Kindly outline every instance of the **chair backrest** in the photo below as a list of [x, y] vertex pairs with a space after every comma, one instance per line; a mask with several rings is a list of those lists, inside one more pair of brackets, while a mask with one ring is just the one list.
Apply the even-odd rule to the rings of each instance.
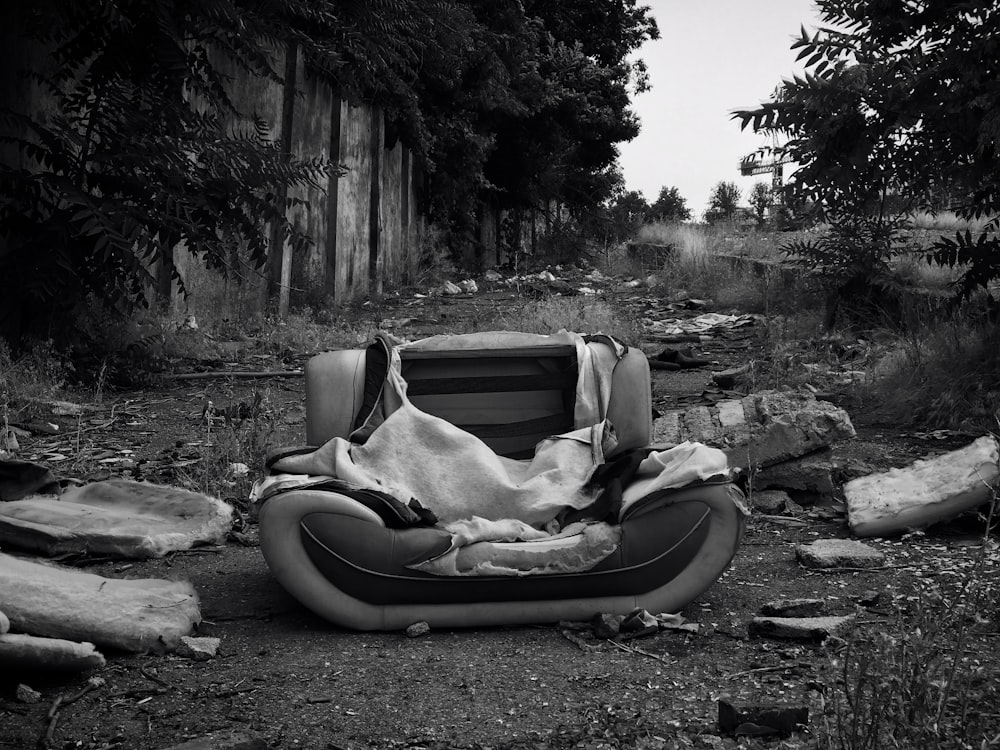
[[[417, 408], [446, 420], [479, 437], [500, 455], [517, 458], [530, 457], [540, 439], [584, 426], [573, 423], [578, 371], [576, 347], [566, 343], [501, 349], [476, 350], [465, 348], [453, 351], [400, 348], [401, 367], [410, 400]], [[373, 392], [365, 389], [369, 364], [367, 350], [345, 350], [320, 354], [310, 360], [306, 368], [306, 405], [307, 443], [318, 446], [333, 437], [347, 437], [357, 425], [358, 415], [370, 412]], [[618, 451], [649, 444], [652, 426], [649, 367], [643, 354], [631, 348], [612, 370], [608, 415], [619, 437]], [[606, 346], [597, 341], [587, 346]]]

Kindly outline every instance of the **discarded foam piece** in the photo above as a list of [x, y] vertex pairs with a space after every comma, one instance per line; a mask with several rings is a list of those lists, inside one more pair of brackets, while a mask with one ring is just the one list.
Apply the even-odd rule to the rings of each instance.
[[106, 662], [104, 655], [96, 649], [93, 643], [72, 641], [60, 638], [41, 637], [19, 633], [7, 633], [0, 636], [0, 671], [12, 670], [77, 671], [103, 667]]
[[0, 504], [0, 546], [9, 546], [50, 556], [69, 553], [102, 554], [133, 558], [160, 557], [170, 552], [205, 544], [224, 543], [232, 522], [232, 508], [224, 502], [206, 495], [168, 486], [117, 479], [77, 486], [56, 497], [32, 497]]
[[921, 528], [954, 517], [989, 501], [1000, 484], [1000, 442], [992, 435], [984, 435], [965, 447], [934, 458], [917, 460], [909, 466], [850, 480], [844, 486], [849, 525], [853, 533], [860, 537], [885, 536]]
[[667, 412], [653, 422], [653, 443], [678, 444], [686, 440], [701, 442], [724, 450], [732, 467], [756, 470], [806, 455], [827, 447], [839, 440], [851, 438], [856, 434], [848, 413], [834, 405], [817, 399], [810, 393], [765, 391], [737, 399], [725, 399], [711, 406], [699, 406]]
[[0, 636], [10, 631], [10, 622], [8, 617], [0, 610]]
[[805, 566], [812, 568], [834, 568], [839, 567], [862, 568], [876, 568], [885, 565], [885, 554], [859, 541], [844, 539], [820, 539], [808, 544], [800, 544], [795, 547], [797, 559]]
[[840, 636], [849, 630], [856, 618], [854, 614], [839, 616], [785, 617], [758, 616], [753, 618], [748, 625], [748, 632], [750, 636], [795, 640], [821, 641], [831, 636]]
[[0, 553], [0, 599], [14, 631], [40, 636], [90, 642], [101, 648], [112, 648], [139, 653], [161, 653], [175, 650], [182, 636], [189, 635], [201, 619], [196, 592], [189, 582], [158, 579], [112, 579], [62, 566], [29, 560]]

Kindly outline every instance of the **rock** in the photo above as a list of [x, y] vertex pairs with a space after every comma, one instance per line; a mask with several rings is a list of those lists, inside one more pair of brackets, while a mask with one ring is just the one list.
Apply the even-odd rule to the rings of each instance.
[[849, 417], [845, 411], [827, 402], [819, 401], [810, 393], [793, 393], [766, 391], [741, 398], [721, 400], [712, 406], [698, 406], [667, 412], [655, 420], [653, 426], [653, 442], [675, 445], [687, 440], [701, 442], [725, 451], [732, 467], [757, 469], [800, 457], [829, 446], [836, 441], [856, 436]]
[[0, 635], [8, 633], [10, 629], [10, 622], [8, 617], [0, 610]]
[[25, 684], [19, 683], [16, 688], [15, 698], [19, 702], [29, 704], [36, 704], [42, 701], [42, 694]]
[[195, 661], [206, 661], [214, 658], [217, 654], [221, 639], [213, 637], [198, 637], [182, 636], [178, 645], [175, 651], [176, 655], [185, 658], [191, 659]]
[[174, 651], [182, 636], [188, 635], [201, 619], [196, 592], [190, 582], [155, 579], [112, 579], [66, 567], [32, 561], [0, 553], [0, 598], [13, 630], [33, 635], [87, 642], [106, 647], [139, 653]]
[[180, 744], [170, 746], [161, 750], [268, 750], [268, 744], [264, 739], [242, 731], [222, 731], [189, 740]]
[[754, 486], [762, 489], [775, 488], [807, 492], [827, 496], [834, 494], [835, 489], [833, 453], [829, 447], [811, 453], [763, 468], [754, 475]]
[[753, 618], [748, 626], [748, 631], [751, 636], [795, 640], [821, 641], [831, 636], [836, 636], [849, 630], [855, 619], [853, 614], [843, 616], [781, 617], [758, 616]]
[[786, 618], [795, 617], [811, 617], [821, 615], [825, 608], [825, 601], [821, 599], [798, 598], [796, 599], [776, 600], [762, 606], [760, 613], [765, 616]]
[[405, 631], [406, 635], [411, 638], [419, 637], [425, 635], [430, 632], [430, 625], [424, 621], [414, 623], [407, 627]]
[[79, 642], [58, 638], [39, 637], [20, 633], [7, 633], [0, 636], [0, 672], [18, 669], [37, 671], [81, 671], [86, 669], [103, 667], [106, 662], [105, 657], [89, 642]]
[[474, 293], [478, 292], [478, 286], [474, 280], [470, 279], [467, 279], [459, 282], [459, 286], [463, 292], [468, 293]]
[[805, 567], [820, 568], [848, 567], [855, 568], [874, 568], [883, 566], [885, 562], [884, 554], [859, 541], [840, 539], [820, 539], [808, 544], [800, 544], [796, 546], [796, 556]]
[[750, 496], [753, 509], [766, 513], [779, 513], [786, 508], [787, 504], [792, 502], [788, 494], [781, 490], [754, 490]]
[[954, 517], [989, 501], [1000, 480], [1000, 440], [986, 434], [964, 448], [930, 459], [921, 459], [906, 467], [851, 480], [844, 485], [849, 525], [854, 534], [861, 537], [892, 535], [919, 528]]
[[714, 382], [719, 388], [726, 389], [732, 389], [737, 385], [747, 382], [753, 375], [754, 364], [752, 362], [743, 365], [712, 373], [711, 377]]

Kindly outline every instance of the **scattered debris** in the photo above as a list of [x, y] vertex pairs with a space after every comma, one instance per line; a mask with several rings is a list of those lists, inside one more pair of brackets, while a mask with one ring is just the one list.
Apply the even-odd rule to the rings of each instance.
[[834, 478], [834, 461], [832, 448], [826, 447], [797, 458], [793, 458], [761, 469], [754, 475], [754, 486], [763, 489], [777, 487], [787, 490], [794, 490], [822, 496], [832, 496], [835, 492], [837, 484]]
[[424, 621], [419, 621], [421, 622], [414, 623], [407, 627], [405, 631], [407, 637], [414, 638], [420, 637], [429, 633], [431, 629], [429, 624]]
[[827, 602], [821, 599], [800, 598], [794, 599], [778, 600], [764, 604], [759, 612], [763, 615], [774, 617], [811, 617], [823, 614]]
[[796, 732], [806, 729], [808, 725], [808, 707], [763, 707], [755, 706], [740, 710], [727, 701], [719, 698], [718, 703], [718, 725], [720, 734], [734, 736], [765, 737], [772, 736], [787, 737]]
[[[266, 750], [270, 746], [264, 739], [242, 731], [220, 731], [165, 748], [162, 750]], [[333, 744], [329, 743], [326, 747], [333, 748]]]
[[19, 683], [16, 688], [15, 698], [20, 702], [27, 704], [38, 704], [42, 699], [42, 694], [25, 684]]
[[856, 433], [847, 412], [829, 403], [817, 400], [811, 393], [765, 391], [737, 399], [724, 399], [711, 406], [696, 406], [685, 409], [668, 411], [653, 421], [653, 443], [675, 445], [688, 439], [725, 450], [731, 466], [746, 470], [769, 466], [800, 457], [826, 447], [838, 440], [854, 437]]
[[949, 519], [989, 501], [1000, 482], [1000, 440], [986, 434], [963, 448], [934, 458], [918, 460], [909, 466], [850, 480], [844, 486], [850, 528], [855, 535], [863, 537], [894, 535]]
[[190, 659], [194, 661], [206, 661], [214, 658], [217, 654], [220, 643], [220, 639], [215, 637], [202, 637], [182, 636], [176, 649], [175, 654], [180, 657]]
[[53, 747], [54, 734], [60, 711], [62, 707], [78, 700], [90, 692], [104, 686], [105, 680], [99, 677], [90, 677], [85, 685], [77, 691], [69, 695], [59, 694], [54, 700], [47, 714], [48, 723], [45, 735], [38, 741], [38, 747], [42, 750]]
[[748, 624], [748, 635], [755, 637], [821, 642], [829, 637], [841, 635], [850, 629], [857, 616], [852, 614], [840, 616], [783, 617], [765, 616], [756, 616]]
[[753, 509], [759, 511], [766, 513], [779, 513], [786, 509], [791, 500], [787, 492], [780, 490], [754, 490], [750, 495], [750, 499]]
[[808, 544], [800, 544], [796, 546], [796, 557], [804, 566], [812, 568], [849, 568], [866, 569], [882, 567], [885, 563], [885, 554], [861, 542], [844, 539], [820, 539]]
[[684, 335], [696, 335], [703, 336], [715, 334], [723, 330], [731, 330], [742, 327], [755, 325], [758, 317], [752, 314], [734, 315], [727, 315], [716, 313], [707, 313], [695, 318], [685, 320], [674, 318], [650, 322], [646, 329], [647, 336], [654, 340], [663, 341], [665, 337]]

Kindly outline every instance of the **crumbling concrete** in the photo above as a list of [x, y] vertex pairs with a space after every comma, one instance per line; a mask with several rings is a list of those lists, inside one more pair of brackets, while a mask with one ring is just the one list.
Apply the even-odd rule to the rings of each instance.
[[986, 434], [964, 448], [930, 459], [921, 459], [908, 466], [851, 480], [844, 485], [849, 525], [854, 534], [861, 537], [892, 535], [927, 526], [975, 508], [989, 501], [1000, 485], [1000, 441]]
[[817, 495], [828, 496], [833, 495], [835, 490], [833, 450], [828, 447], [797, 458], [792, 459], [762, 469], [754, 475], [754, 487], [762, 489], [777, 488], [805, 492]]
[[849, 631], [855, 619], [854, 615], [838, 616], [792, 617], [778, 617], [758, 616], [753, 618], [748, 625], [748, 631], [751, 636], [796, 640], [821, 641], [831, 636], [839, 636]]
[[812, 568], [832, 568], [839, 567], [862, 568], [875, 568], [885, 565], [885, 554], [861, 542], [844, 539], [820, 539], [808, 544], [800, 544], [796, 546], [796, 556], [804, 566]]
[[653, 442], [673, 445], [688, 440], [701, 442], [724, 450], [732, 467], [756, 470], [813, 453], [840, 440], [854, 437], [856, 433], [847, 413], [830, 403], [818, 400], [810, 393], [767, 391], [740, 398], [723, 400], [711, 406], [699, 406], [667, 412], [655, 420], [653, 426]]

